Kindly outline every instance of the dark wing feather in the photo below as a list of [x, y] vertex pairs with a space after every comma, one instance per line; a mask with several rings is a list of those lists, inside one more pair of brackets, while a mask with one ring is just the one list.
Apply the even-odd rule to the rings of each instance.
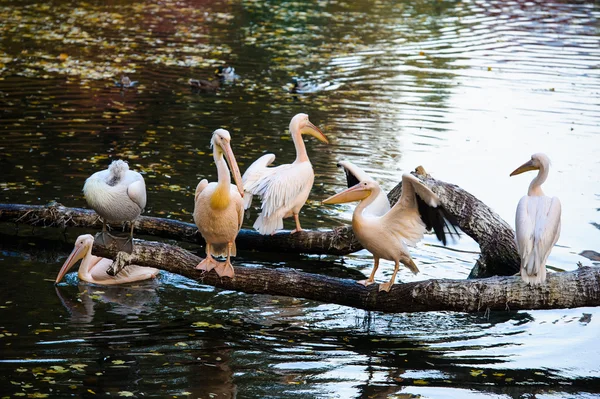
[[342, 165], [338, 163], [337, 165], [338, 167], [342, 167], [346, 175], [347, 180], [347, 184], [348, 188], [353, 186], [359, 183], [360, 182], [359, 179], [346, 168], [342, 166]]
[[456, 234], [458, 237], [459, 233], [456, 227], [458, 224], [457, 220], [444, 209], [442, 205], [434, 208], [426, 204], [426, 202], [417, 195], [415, 195], [417, 202], [418, 210], [425, 225], [427, 230], [433, 230], [438, 240], [442, 242], [445, 246], [447, 243], [445, 225], [447, 228], [447, 233], [451, 236]]

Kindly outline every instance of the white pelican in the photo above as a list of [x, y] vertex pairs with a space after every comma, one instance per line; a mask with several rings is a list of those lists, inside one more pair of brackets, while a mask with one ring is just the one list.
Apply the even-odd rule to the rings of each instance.
[[78, 275], [79, 279], [87, 282], [103, 285], [113, 285], [140, 281], [156, 277], [160, 270], [153, 268], [134, 265], [130, 265], [123, 269], [118, 275], [114, 276], [107, 274], [107, 270], [113, 264], [113, 260], [92, 255], [92, 249], [94, 241], [94, 237], [89, 234], [85, 234], [78, 237], [75, 243], [75, 247], [61, 268], [55, 282], [56, 284], [60, 282], [66, 273], [81, 259], [81, 264], [78, 271]]
[[386, 213], [380, 216], [369, 214], [363, 211], [374, 202], [382, 191], [379, 185], [373, 180], [369, 178], [362, 180], [355, 185], [323, 201], [324, 204], [335, 204], [356, 201], [360, 201], [353, 213], [352, 224], [353, 230], [358, 240], [374, 256], [374, 268], [369, 278], [358, 282], [366, 286], [372, 284], [381, 258], [395, 262], [395, 268], [392, 276], [388, 282], [379, 286], [380, 291], [389, 291], [395, 280], [399, 267], [400, 262], [409, 268], [415, 274], [419, 272], [418, 268], [410, 256], [407, 245], [414, 245], [422, 239], [426, 230], [433, 228], [437, 237], [446, 245], [444, 226], [449, 217], [440, 205], [439, 197], [412, 175], [404, 174], [402, 178], [402, 193], [396, 204]]
[[[338, 161], [338, 166], [343, 168], [346, 175], [348, 187], [352, 187], [362, 181], [374, 181], [369, 175], [360, 168], [349, 161]], [[366, 215], [381, 216], [389, 211], [391, 207], [386, 193], [380, 190], [374, 201], [370, 205], [366, 207], [363, 213]]]
[[291, 164], [285, 164], [275, 167], [267, 168], [275, 159], [275, 154], [265, 154], [257, 160], [247, 169], [242, 178], [245, 192], [244, 204], [246, 209], [250, 206], [253, 195], [259, 195], [262, 200], [261, 212], [253, 226], [257, 230], [264, 235], [273, 234], [278, 230], [283, 229], [283, 218], [294, 217], [296, 227], [291, 234], [302, 230], [298, 215], [300, 210], [306, 202], [314, 181], [314, 172], [308, 157], [302, 135], [308, 134], [325, 143], [329, 142], [320, 129], [310, 122], [307, 114], [299, 113], [292, 118], [289, 128], [296, 151], [296, 160]]
[[[244, 213], [243, 200], [243, 189], [241, 175], [230, 144], [231, 138], [229, 132], [223, 129], [217, 129], [212, 134], [211, 145], [217, 170], [218, 182], [209, 182], [205, 179], [199, 182], [195, 194], [194, 221], [206, 242], [206, 258], [198, 264], [197, 268], [208, 272], [214, 268], [219, 276], [234, 277], [234, 271], [230, 259], [230, 255], [236, 256], [235, 239], [241, 227]], [[220, 264], [211, 256], [226, 256], [226, 262]], [[228, 162], [232, 170], [235, 185], [231, 184], [230, 172], [227, 164]]]
[[144, 180], [141, 174], [130, 170], [127, 162], [120, 160], [114, 160], [107, 169], [93, 174], [86, 181], [82, 190], [89, 206], [103, 218], [103, 230], [101, 235], [97, 237], [97, 242], [102, 245], [108, 245], [115, 239], [106, 231], [106, 223], [114, 222], [119, 223], [130, 222], [131, 227], [130, 236], [121, 249], [131, 254], [133, 247], [133, 240], [134, 220], [139, 216], [146, 206], [146, 189]]
[[510, 176], [533, 170], [540, 170], [530, 184], [527, 195], [522, 197], [517, 206], [515, 226], [516, 230], [516, 244], [521, 260], [521, 276], [524, 281], [535, 285], [543, 283], [546, 278], [546, 261], [553, 247], [559, 238], [561, 226], [561, 204], [558, 198], [545, 196], [541, 186], [547, 178], [549, 172], [550, 160], [544, 153], [532, 154], [531, 160], [525, 163], [512, 172]]

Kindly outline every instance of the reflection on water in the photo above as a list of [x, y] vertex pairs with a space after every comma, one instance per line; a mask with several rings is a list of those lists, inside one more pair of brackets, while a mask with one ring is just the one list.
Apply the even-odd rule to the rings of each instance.
[[[209, 147], [210, 133], [220, 126], [232, 131], [232, 146], [242, 170], [267, 150], [276, 154], [278, 164], [293, 161], [294, 149], [286, 129], [293, 114], [305, 111], [332, 141], [329, 147], [306, 142], [316, 175], [312, 194], [302, 212], [307, 227], [323, 228], [349, 221], [353, 206], [323, 207], [318, 202], [343, 186], [344, 178], [335, 165], [338, 159], [350, 159], [390, 190], [403, 173], [422, 164], [434, 176], [460, 185], [490, 205], [511, 224], [518, 199], [525, 193], [530, 177], [507, 178], [509, 173], [536, 151], [548, 152], [554, 164], [545, 191], [563, 202], [563, 232], [549, 263], [566, 271], [591, 261], [577, 255], [583, 250], [598, 250], [598, 175], [599, 9], [596, 4], [504, 1], [442, 2], [319, 1], [315, 3], [247, 1], [94, 2], [76, 5], [55, 0], [49, 3], [7, 1], [0, 5], [0, 132], [1, 199], [5, 202], [44, 203], [54, 199], [69, 206], [86, 206], [80, 191], [86, 177], [116, 158], [124, 158], [145, 176], [149, 197], [147, 214], [191, 221], [194, 188], [200, 178], [216, 179]], [[486, 316], [443, 313], [382, 315], [292, 298], [276, 298], [219, 291], [167, 273], [152, 284], [109, 288], [78, 283], [75, 273], [56, 289], [51, 283], [70, 248], [70, 243], [2, 235], [0, 262], [4, 271], [0, 300], [1, 384], [7, 395], [89, 396], [266, 397], [504, 397], [586, 397], [599, 390], [597, 309], [494, 313]], [[431, 236], [411, 252], [423, 273], [415, 277], [402, 270], [399, 279], [466, 278], [476, 258], [477, 245], [465, 238], [443, 249]], [[372, 257], [363, 251], [343, 259], [246, 253], [237, 261], [294, 267], [353, 278], [370, 272]], [[188, 78], [213, 78], [216, 65], [233, 65], [241, 78], [210, 93], [192, 92], [187, 85]], [[328, 87], [305, 94], [289, 93], [294, 78]], [[122, 89], [114, 84], [124, 74], [140, 84]], [[378, 279], [389, 279], [392, 265], [383, 262]]]

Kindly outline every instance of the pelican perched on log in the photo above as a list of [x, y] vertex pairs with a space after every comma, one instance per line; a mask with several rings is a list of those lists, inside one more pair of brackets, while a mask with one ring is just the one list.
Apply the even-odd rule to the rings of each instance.
[[541, 186], [547, 179], [551, 160], [544, 154], [538, 153], [532, 155], [531, 159], [512, 172], [509, 176], [514, 176], [527, 171], [536, 170], [540, 171], [530, 184], [527, 195], [522, 197], [517, 205], [515, 226], [516, 230], [516, 244], [521, 260], [520, 272], [523, 280], [534, 285], [543, 283], [546, 278], [546, 262], [553, 247], [559, 238], [561, 226], [561, 204], [558, 198], [546, 196], [542, 190]]
[[283, 218], [294, 217], [295, 227], [291, 234], [302, 230], [299, 218], [299, 213], [307, 199], [314, 181], [314, 172], [308, 156], [302, 135], [308, 134], [327, 144], [327, 139], [320, 129], [309, 121], [307, 114], [299, 113], [292, 118], [289, 128], [296, 151], [296, 160], [291, 164], [285, 164], [274, 167], [268, 167], [275, 159], [275, 154], [265, 154], [257, 160], [247, 169], [242, 178], [245, 192], [244, 203], [246, 209], [251, 205], [252, 195], [259, 195], [262, 201], [261, 212], [253, 226], [257, 230], [264, 235], [273, 234], [278, 230], [283, 229]]
[[[230, 144], [231, 137], [228, 131], [223, 129], [218, 129], [213, 132], [211, 143], [213, 150], [213, 155], [217, 170], [218, 182], [209, 182], [204, 178], [197, 186], [195, 194], [194, 221], [206, 243], [206, 258], [197, 265], [197, 269], [209, 271], [214, 268], [219, 276], [234, 277], [234, 271], [229, 257], [236, 254], [235, 239], [241, 227], [244, 213], [242, 178]], [[226, 261], [222, 263], [216, 261], [213, 256], [226, 256]], [[231, 167], [235, 185], [231, 184], [230, 172], [227, 163]]]
[[[348, 161], [338, 161], [338, 166], [343, 168], [346, 175], [348, 188], [352, 187], [362, 181], [374, 181], [368, 174], [359, 167]], [[366, 215], [381, 216], [389, 211], [391, 207], [386, 193], [380, 190], [380, 192], [369, 206], [367, 206], [363, 212]]]
[[55, 282], [57, 284], [61, 281], [66, 273], [81, 259], [81, 264], [78, 271], [78, 279], [91, 283], [103, 285], [114, 285], [140, 281], [156, 277], [160, 270], [153, 268], [134, 265], [130, 265], [123, 269], [120, 273], [115, 276], [107, 275], [107, 271], [113, 263], [113, 260], [92, 255], [92, 249], [94, 242], [94, 237], [89, 234], [78, 236], [73, 250], [61, 268]]
[[423, 238], [425, 231], [433, 228], [439, 240], [446, 244], [446, 236], [443, 228], [451, 219], [441, 206], [439, 197], [412, 175], [404, 174], [402, 178], [402, 193], [396, 204], [387, 212], [379, 216], [364, 211], [376, 201], [381, 192], [380, 186], [370, 178], [364, 178], [353, 186], [323, 201], [324, 205], [360, 201], [353, 213], [352, 222], [353, 230], [359, 242], [374, 256], [374, 268], [368, 279], [358, 282], [366, 286], [374, 283], [374, 277], [381, 258], [395, 262], [394, 271], [389, 281], [379, 286], [379, 291], [389, 291], [394, 282], [401, 262], [415, 274], [420, 271], [410, 256], [407, 245], [415, 245]]
[[142, 212], [146, 205], [146, 189], [144, 179], [140, 173], [130, 170], [127, 162], [120, 160], [115, 160], [109, 165], [108, 169], [94, 173], [84, 182], [83, 193], [88, 204], [103, 220], [103, 227], [102, 234], [97, 237], [97, 243], [106, 246], [110, 245], [115, 238], [107, 232], [106, 224], [112, 222], [120, 223], [129, 222], [131, 226], [129, 237], [122, 246], [122, 250], [131, 253], [133, 249], [133, 239], [134, 221]]

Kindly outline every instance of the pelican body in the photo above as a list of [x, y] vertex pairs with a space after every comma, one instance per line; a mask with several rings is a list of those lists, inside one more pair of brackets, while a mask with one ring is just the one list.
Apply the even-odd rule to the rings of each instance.
[[546, 262], [553, 247], [559, 239], [561, 226], [561, 204], [558, 198], [546, 196], [542, 190], [541, 186], [548, 177], [550, 161], [546, 154], [539, 153], [532, 155], [531, 160], [525, 163], [511, 173], [511, 177], [527, 171], [538, 170], [538, 174], [532, 181], [528, 190], [528, 194], [520, 199], [517, 207], [515, 224], [516, 232], [515, 241], [521, 260], [520, 274], [523, 280], [534, 285], [541, 284], [546, 280]]
[[296, 151], [296, 160], [291, 164], [285, 164], [275, 167], [268, 167], [275, 159], [275, 154], [265, 154], [257, 160], [247, 169], [242, 178], [245, 193], [244, 202], [246, 210], [251, 204], [253, 194], [260, 196], [262, 201], [261, 212], [253, 226], [257, 230], [264, 235], [273, 234], [278, 230], [283, 229], [283, 219], [293, 216], [296, 228], [291, 232], [292, 234], [302, 230], [299, 218], [299, 212], [306, 202], [314, 181], [314, 172], [308, 156], [302, 135], [308, 134], [325, 143], [329, 142], [320, 129], [310, 122], [306, 114], [301, 113], [294, 116], [290, 123], [289, 128]]
[[93, 174], [86, 180], [83, 189], [84, 196], [88, 204], [103, 220], [103, 232], [97, 241], [102, 245], [108, 245], [113, 238], [107, 233], [106, 223], [114, 222], [119, 223], [130, 222], [131, 226], [130, 237], [122, 248], [131, 254], [133, 247], [132, 239], [135, 219], [142, 213], [146, 205], [146, 189], [144, 179], [140, 173], [130, 170], [127, 162], [120, 160], [114, 160], [107, 169]]
[[402, 191], [401, 196], [395, 205], [388, 211], [378, 215], [366, 211], [378, 198], [381, 193], [381, 188], [372, 178], [364, 178], [353, 186], [323, 201], [324, 204], [335, 204], [356, 201], [360, 201], [353, 213], [352, 222], [353, 230], [359, 242], [374, 256], [374, 268], [369, 278], [358, 282], [366, 286], [374, 283], [374, 277], [378, 267], [380, 258], [396, 262], [393, 274], [389, 281], [379, 286], [379, 291], [389, 291], [394, 282], [401, 262], [415, 274], [420, 271], [410, 256], [407, 245], [416, 245], [423, 237], [426, 230], [433, 228], [437, 237], [446, 245], [444, 227], [447, 223], [448, 216], [440, 205], [439, 197], [412, 175], [404, 174], [402, 178]]
[[[214, 268], [219, 276], [234, 277], [234, 271], [229, 257], [236, 254], [235, 239], [241, 227], [244, 213], [243, 199], [243, 189], [241, 175], [230, 144], [231, 138], [229, 132], [223, 129], [216, 129], [213, 134], [211, 141], [214, 160], [217, 168], [218, 182], [208, 182], [205, 178], [198, 183], [195, 194], [195, 204], [193, 217], [199, 231], [206, 242], [206, 258], [198, 264], [197, 268], [208, 272]], [[220, 256], [226, 256], [226, 263], [217, 263], [211, 255]], [[231, 166], [235, 185], [231, 184], [230, 172], [227, 163]]]
[[57, 284], [61, 281], [66, 273], [81, 259], [81, 264], [78, 271], [78, 279], [91, 283], [103, 285], [115, 285], [145, 280], [156, 277], [160, 270], [153, 268], [134, 265], [130, 265], [123, 269], [120, 273], [115, 276], [107, 275], [107, 271], [113, 263], [113, 260], [92, 255], [92, 249], [94, 242], [94, 237], [89, 234], [78, 236], [73, 250], [61, 268], [55, 282]]

